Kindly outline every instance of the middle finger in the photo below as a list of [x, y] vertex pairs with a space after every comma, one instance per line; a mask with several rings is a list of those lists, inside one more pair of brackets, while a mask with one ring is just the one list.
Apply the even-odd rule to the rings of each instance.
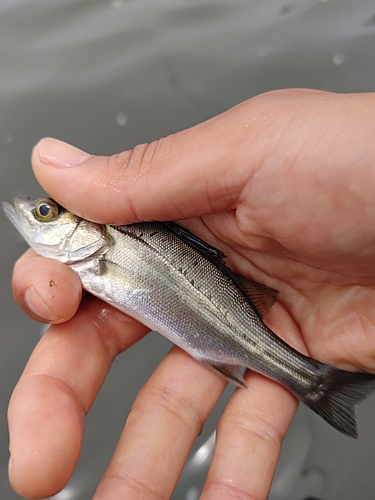
[[204, 368], [181, 349], [174, 346], [137, 396], [130, 413], [111, 462], [95, 494], [95, 500], [103, 499], [167, 499], [171, 497], [194, 440], [200, 432], [203, 424], [225, 388], [226, 382]]

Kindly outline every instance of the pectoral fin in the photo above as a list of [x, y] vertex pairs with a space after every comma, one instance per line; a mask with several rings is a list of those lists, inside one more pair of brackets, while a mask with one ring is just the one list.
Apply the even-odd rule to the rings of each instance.
[[215, 363], [215, 364], [207, 362], [203, 362], [202, 364], [209, 369], [226, 380], [235, 384], [240, 387], [247, 387], [245, 382], [239, 365], [223, 364]]

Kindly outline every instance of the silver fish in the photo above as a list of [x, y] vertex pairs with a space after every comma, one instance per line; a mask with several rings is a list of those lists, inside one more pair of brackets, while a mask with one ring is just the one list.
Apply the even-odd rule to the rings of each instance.
[[206, 243], [184, 228], [172, 222], [139, 223], [121, 226], [95, 224], [68, 212], [51, 199], [33, 198], [16, 198], [13, 204], [3, 203], [4, 212], [30, 245], [38, 254], [64, 262], [78, 273], [84, 289], [164, 335], [204, 365], [239, 386], [246, 386], [240, 368], [245, 367], [258, 372], [280, 383], [305, 404], [342, 433], [357, 438], [355, 414], [358, 403], [375, 390], [375, 375], [348, 372], [319, 362], [296, 351], [279, 338], [263, 323], [262, 318], [277, 298], [277, 291], [246, 279], [231, 271], [224, 263], [224, 253]]

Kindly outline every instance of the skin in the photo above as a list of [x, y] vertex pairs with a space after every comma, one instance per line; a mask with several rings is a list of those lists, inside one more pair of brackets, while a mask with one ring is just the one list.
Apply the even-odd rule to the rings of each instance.
[[[305, 90], [284, 90], [261, 95], [195, 127], [108, 158], [92, 156], [52, 139], [43, 140], [33, 150], [32, 163], [35, 175], [45, 190], [66, 208], [90, 220], [108, 223], [127, 223], [144, 220], [183, 220], [187, 227], [209, 243], [225, 251], [231, 269], [280, 290], [278, 301], [266, 316], [266, 323], [291, 345], [317, 359], [351, 370], [375, 372], [375, 207], [373, 189], [375, 182], [375, 94], [335, 94]], [[13, 283], [16, 300], [31, 317], [54, 324], [37, 345], [14, 392], [9, 407], [9, 418], [12, 486], [22, 495], [35, 498], [54, 494], [66, 484], [79, 457], [85, 418], [116, 355], [126, 349], [147, 333], [147, 328], [88, 295], [81, 301], [81, 287], [77, 276], [65, 265], [36, 256], [30, 249], [16, 264]], [[170, 499], [194, 439], [223, 391], [225, 383], [174, 346], [138, 394], [108, 468], [100, 482], [94, 499]], [[237, 389], [219, 420], [214, 455], [200, 499], [235, 499], [262, 500], [267, 498], [284, 436], [296, 410], [297, 402], [283, 387], [254, 373], [246, 373], [245, 378], [250, 390]]]

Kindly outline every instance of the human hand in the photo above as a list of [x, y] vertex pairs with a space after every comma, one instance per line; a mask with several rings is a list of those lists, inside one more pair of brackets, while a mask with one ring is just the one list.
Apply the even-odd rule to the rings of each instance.
[[[110, 158], [93, 157], [50, 139], [42, 141], [33, 152], [34, 173], [46, 191], [66, 208], [83, 217], [99, 222], [124, 224], [141, 220], [183, 220], [190, 230], [227, 254], [229, 265], [234, 271], [280, 290], [279, 299], [264, 319], [271, 329], [296, 348], [327, 363], [361, 371], [375, 371], [374, 269], [375, 236], [371, 230], [375, 221], [373, 194], [375, 149], [372, 140], [375, 130], [374, 94], [341, 95], [301, 90], [268, 93], [246, 102], [209, 121], [159, 141]], [[116, 355], [144, 335], [148, 329], [94, 298], [86, 296], [74, 317], [81, 298], [81, 284], [71, 268], [28, 251], [14, 269], [14, 292], [19, 303], [33, 317], [54, 323], [36, 348], [12, 397], [9, 412], [12, 485], [23, 495], [48, 496], [62, 488], [73, 471], [79, 454], [85, 417]], [[197, 433], [226, 385], [176, 347], [172, 349], [137, 397], [112, 460], [98, 488], [95, 498], [169, 498]], [[283, 387], [252, 372], [244, 376], [250, 390], [236, 390], [219, 422], [214, 455], [201, 498], [267, 498], [283, 437], [296, 409], [296, 401]]]

